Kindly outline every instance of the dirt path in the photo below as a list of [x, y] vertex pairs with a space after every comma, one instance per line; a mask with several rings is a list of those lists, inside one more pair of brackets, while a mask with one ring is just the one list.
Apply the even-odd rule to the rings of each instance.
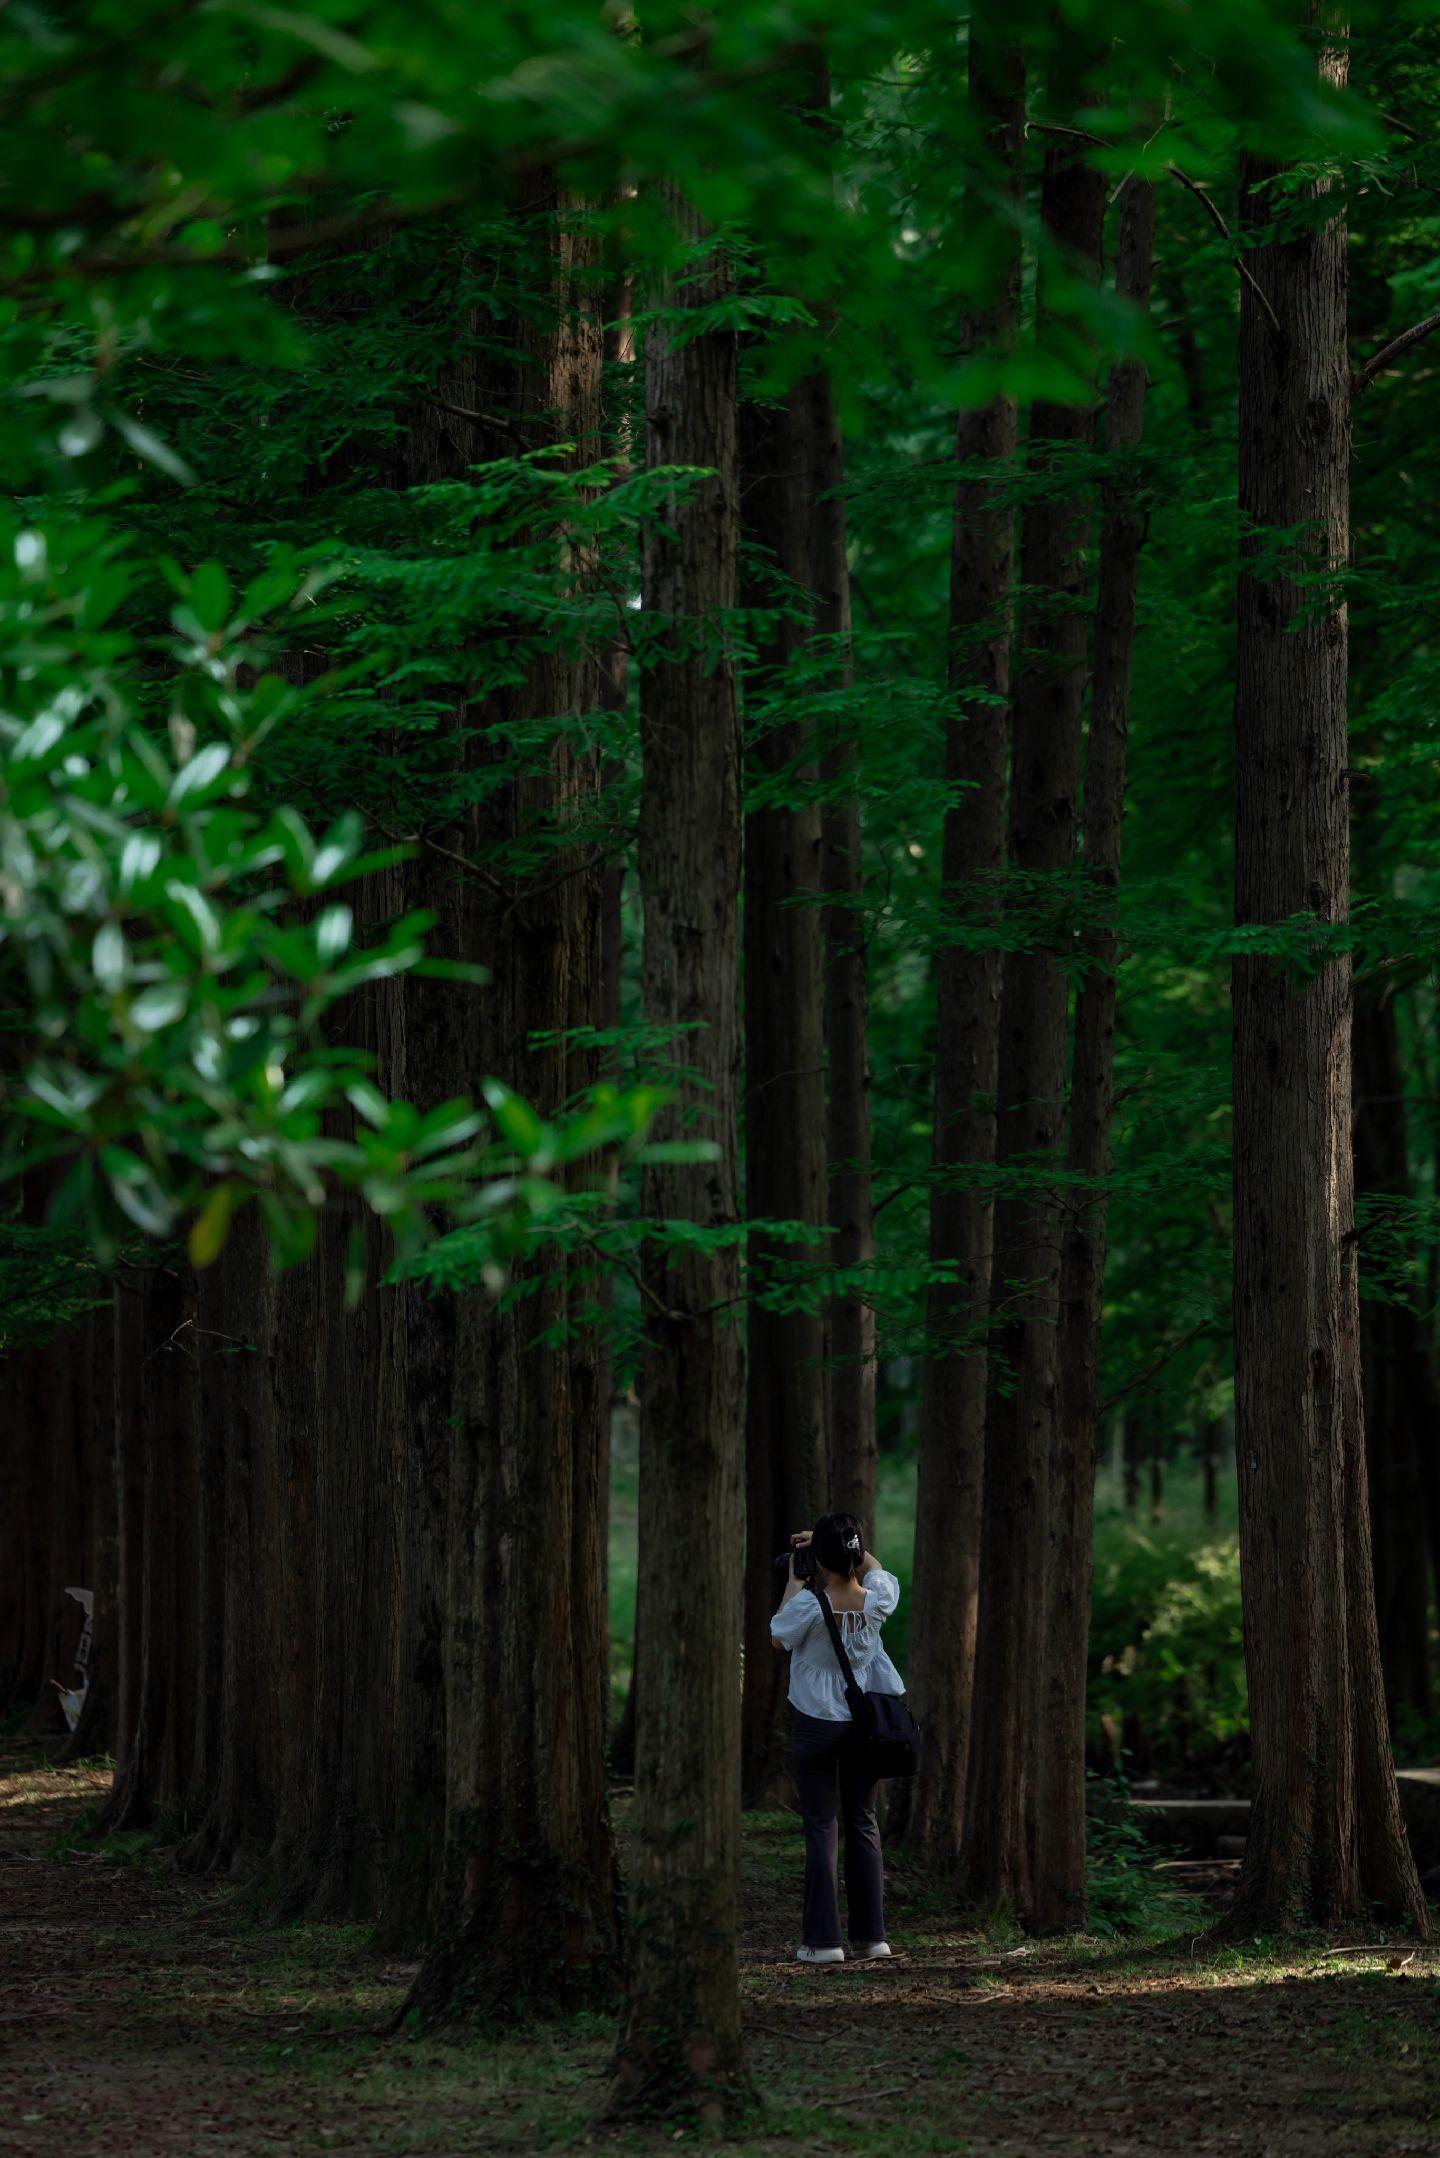
[[[1440, 2149], [1440, 1953], [1394, 1946], [1359, 1954], [1212, 1954], [1188, 1937], [1148, 1946], [1084, 1942], [1028, 1951], [942, 1930], [925, 1884], [896, 1869], [893, 1937], [907, 1948], [892, 1964], [809, 1972], [790, 1962], [796, 1837], [789, 1821], [768, 1816], [747, 1830], [745, 1993], [751, 2067], [765, 2109], [730, 2149], [773, 2155], [792, 2145], [889, 2158], [968, 2150], [981, 2158], [1300, 2158], [1388, 2158]], [[603, 2017], [500, 2043], [389, 2040], [379, 2035], [413, 1968], [374, 1957], [360, 1928], [256, 1926], [227, 1887], [181, 1876], [153, 1856], [115, 1865], [102, 1845], [46, 1856], [96, 1795], [102, 1778], [47, 1769], [37, 1749], [12, 1750], [0, 1764], [0, 2153], [191, 2153], [246, 2158], [289, 2152], [424, 2153], [424, 2158], [697, 2141], [672, 2129], [621, 2139], [593, 2129], [612, 2034]]]

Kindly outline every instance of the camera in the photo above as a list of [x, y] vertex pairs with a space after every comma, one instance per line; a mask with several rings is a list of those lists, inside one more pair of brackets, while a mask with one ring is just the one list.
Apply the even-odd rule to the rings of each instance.
[[788, 1570], [793, 1555], [795, 1563], [795, 1574], [799, 1580], [808, 1582], [812, 1577], [814, 1568], [813, 1554], [810, 1547], [806, 1545], [784, 1551], [777, 1555], [773, 1562], [775, 1568]]

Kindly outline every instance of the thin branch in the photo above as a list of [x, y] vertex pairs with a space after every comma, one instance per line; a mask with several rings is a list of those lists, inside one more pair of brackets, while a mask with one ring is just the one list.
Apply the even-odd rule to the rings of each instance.
[[1211, 1328], [1215, 1322], [1213, 1314], [1199, 1321], [1184, 1334], [1165, 1347], [1156, 1358], [1128, 1381], [1099, 1403], [1096, 1412], [1097, 1416], [1104, 1415], [1129, 1394], [1142, 1387], [1192, 1342]]
[[1440, 329], [1440, 312], [1436, 312], [1418, 322], [1386, 343], [1352, 377], [1352, 401], [1363, 395], [1373, 381], [1395, 361]]
[[517, 444], [521, 451], [527, 453], [535, 446], [512, 420], [503, 415], [476, 410], [431, 395], [426, 400], [432, 408], [476, 425], [489, 427], [504, 433]]
[[899, 1198], [919, 1188], [923, 1180], [918, 1178], [906, 1181], [894, 1186], [886, 1196], [872, 1207], [872, 1222], [890, 1205]]
[[467, 856], [419, 832], [403, 835], [372, 816], [371, 821], [384, 836], [399, 845], [418, 845], [461, 868], [481, 881], [491, 890], [503, 897], [511, 897], [508, 889], [494, 874]]
[[1073, 138], [1107, 150], [1113, 146], [1104, 139], [1086, 130], [1058, 123], [1028, 119], [1025, 124], [1025, 131], [1057, 135]]
[[[1283, 349], [1285, 341], [1283, 329], [1271, 303], [1241, 256], [1237, 255], [1231, 258], [1235, 268], [1265, 313], [1277, 348]], [[1230, 229], [1218, 207], [1203, 188], [1180, 168], [1172, 162], [1166, 169], [1201, 202], [1222, 236], [1228, 241], [1232, 238]]]
[[639, 1293], [653, 1305], [663, 1319], [671, 1323], [681, 1322], [699, 1314], [687, 1314], [672, 1310], [645, 1280], [641, 1268], [624, 1254], [608, 1251], [596, 1238], [584, 1236], [579, 1241], [606, 1265], [617, 1267], [632, 1281]]

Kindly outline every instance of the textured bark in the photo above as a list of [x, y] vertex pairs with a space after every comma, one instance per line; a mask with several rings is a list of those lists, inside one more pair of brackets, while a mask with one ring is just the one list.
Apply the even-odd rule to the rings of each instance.
[[[132, 1559], [124, 1588], [132, 1629], [138, 1587], [138, 1667], [127, 1674], [115, 1781], [106, 1807], [105, 1826], [112, 1830], [149, 1827], [158, 1817], [168, 1826], [182, 1826], [190, 1789], [196, 1709], [195, 1609], [198, 1581], [199, 1395], [192, 1278], [177, 1262], [160, 1262], [143, 1276], [132, 1323], [125, 1331], [118, 1353], [135, 1364], [123, 1389], [127, 1412], [117, 1444], [123, 1454], [121, 1523], [133, 1533], [138, 1494], [140, 1559], [137, 1584]], [[127, 1650], [134, 1659], [133, 1633]]]
[[[118, 1546], [115, 1464], [115, 1352], [114, 1291], [87, 1315], [84, 1332], [84, 1356], [76, 1376], [80, 1391], [81, 1443], [80, 1478], [85, 1500], [85, 1558], [74, 1584], [89, 1587], [93, 1597], [93, 1623], [86, 1695], [77, 1724], [59, 1753], [61, 1760], [81, 1760], [113, 1752], [115, 1696], [113, 1666], [117, 1634]], [[72, 1625], [83, 1625], [83, 1612], [71, 1602]]]
[[10, 1710], [19, 1698], [19, 1674], [26, 1628], [26, 1550], [31, 1531], [28, 1516], [27, 1470], [30, 1447], [29, 1419], [25, 1379], [30, 1354], [24, 1347], [8, 1343], [0, 1370], [0, 1707]]
[[[374, 1918], [382, 1906], [392, 1824], [392, 1748], [399, 1678], [397, 1628], [407, 1412], [403, 1299], [376, 1285], [389, 1254], [381, 1227], [350, 1201], [326, 1208], [312, 1261], [275, 1282], [278, 1330], [272, 1354], [279, 1461], [287, 1488], [282, 1538], [293, 1542], [285, 1568], [285, 1617], [277, 1647], [281, 1677], [277, 1838], [271, 1864], [281, 1911], [327, 1919]], [[375, 1055], [382, 1086], [393, 1086], [392, 996], [357, 999], [339, 1018], [348, 1040]], [[362, 936], [395, 908], [400, 894], [381, 876], [357, 892], [357, 929]], [[350, 1238], [358, 1233], [364, 1255], [366, 1291], [352, 1309], [345, 1300], [346, 1262]]]
[[[988, 1325], [994, 1197], [986, 1172], [994, 1162], [1001, 972], [1000, 948], [973, 948], [974, 933], [998, 921], [1005, 854], [1005, 790], [1015, 517], [1009, 481], [1017, 447], [1017, 404], [1007, 396], [959, 415], [955, 452], [963, 474], [955, 494], [950, 587], [950, 681], [955, 700], [948, 726], [941, 880], [944, 923], [935, 962], [936, 1028], [929, 1257], [948, 1277], [929, 1290], [918, 1461], [910, 1684], [927, 1737], [919, 1774], [896, 1792], [903, 1830], [919, 1852], [944, 1866], [957, 1864], [962, 1844], [979, 1583], [986, 1415]], [[976, 21], [971, 30], [969, 103], [983, 160], [968, 182], [967, 231], [976, 249], [989, 245], [993, 297], [964, 326], [964, 345], [974, 353], [1009, 355], [1018, 342], [1021, 268], [1019, 206], [1023, 188], [1025, 72], [1021, 55]]]
[[[802, 624], [782, 616], [760, 647], [746, 683], [751, 786], [779, 796], [752, 809], [744, 822], [744, 961], [746, 1212], [751, 1221], [800, 1222], [818, 1232], [826, 1217], [822, 919], [819, 905], [821, 830], [806, 723], [785, 683], [786, 668], [805, 639]], [[774, 1654], [768, 1633], [777, 1593], [768, 1559], [827, 1509], [823, 1320], [817, 1310], [764, 1308], [766, 1289], [782, 1294], [786, 1266], [815, 1265], [816, 1249], [755, 1232], [749, 1239], [746, 1444], [745, 1680], [742, 1711], [742, 1784], [747, 1804], [771, 1804], [788, 1789], [783, 1716], [786, 1660]], [[742, 603], [757, 610], [775, 604], [764, 562], [803, 588], [809, 577], [810, 463], [807, 453], [808, 389], [802, 383], [778, 406], [747, 405], [740, 420], [741, 516], [746, 545], [763, 559]], [[782, 723], [750, 716], [767, 691], [786, 697]]]
[[207, 1532], [201, 1536], [201, 1593], [219, 1627], [220, 1694], [203, 1739], [210, 1801], [184, 1857], [190, 1865], [251, 1877], [268, 1862], [275, 1829], [278, 1792], [284, 1781], [280, 1747], [287, 1730], [281, 1702], [283, 1641], [291, 1640], [289, 1707], [299, 1700], [316, 1652], [307, 1633], [294, 1640], [285, 1632], [294, 1612], [284, 1599], [309, 1590], [309, 1553], [297, 1573], [296, 1523], [309, 1499], [310, 1483], [287, 1479], [282, 1509], [276, 1433], [277, 1401], [271, 1352], [276, 1290], [258, 1214], [248, 1207], [236, 1219], [220, 1260], [200, 1278], [200, 1307], [205, 1347], [201, 1368], [201, 1414], [208, 1447], [218, 1447], [219, 1461], [201, 1465], [202, 1506], [219, 1505], [223, 1524], [218, 1551]]
[[81, 1621], [78, 1607], [65, 1593], [70, 1585], [87, 1585], [89, 1493], [84, 1475], [88, 1451], [90, 1321], [82, 1317], [33, 1353], [34, 1399], [38, 1513], [32, 1557], [31, 1592], [38, 1600], [31, 1614], [31, 1639], [39, 1659], [27, 1728], [33, 1735], [54, 1736], [67, 1731], [56, 1685], [71, 1686], [75, 1640]]
[[[378, 1941], [389, 1950], [417, 1949], [427, 1941], [438, 1910], [443, 1858], [446, 1793], [446, 1685], [445, 1662], [449, 1476], [452, 1443], [457, 1306], [455, 1297], [411, 1283], [395, 1289], [397, 1338], [403, 1345], [403, 1396], [398, 1423], [395, 1632], [392, 1773]], [[464, 993], [442, 982], [431, 985], [407, 984], [400, 1008], [410, 1099], [442, 1100], [463, 1061]]]
[[51, 1442], [47, 1404], [48, 1352], [41, 1346], [25, 1346], [13, 1352], [9, 1361], [8, 1416], [13, 1481], [6, 1509], [12, 1524], [9, 1564], [13, 1567], [14, 1597], [6, 1715], [33, 1710], [46, 1681], [45, 1650], [47, 1623], [49, 1528], [48, 1498]]
[[[5, 1357], [0, 1395], [0, 1710], [37, 1736], [61, 1739], [58, 1758], [77, 1759], [110, 1750], [115, 1692], [110, 1673], [116, 1647], [113, 1423], [109, 1302], [97, 1298], [96, 1304], [45, 1342], [11, 1344]], [[79, 1682], [75, 1661], [84, 1622], [83, 1608], [65, 1592], [72, 1587], [90, 1588], [97, 1597], [86, 1703], [75, 1733], [68, 1732], [58, 1694]]]
[[[1422, 1319], [1409, 1305], [1365, 1296], [1360, 1303], [1361, 1351], [1376, 1610], [1387, 1706], [1391, 1724], [1404, 1712], [1428, 1718], [1434, 1704], [1429, 1644], [1437, 1434], [1440, 1430], [1440, 1397]], [[1354, 1169], [1357, 1197], [1410, 1197], [1404, 1075], [1394, 998], [1386, 993], [1383, 976], [1357, 982], [1353, 1030]]]
[[[693, 2109], [712, 2119], [732, 2106], [742, 2077], [736, 1930], [739, 1829], [739, 1697], [740, 1567], [713, 1558], [742, 1550], [742, 1336], [734, 1317], [740, 1284], [737, 1251], [647, 1245], [643, 1265], [646, 1336], [640, 1425], [637, 1761], [629, 1904], [627, 2005], [612, 2105], [653, 2115]], [[658, 1164], [647, 1173], [646, 1216], [730, 1230], [738, 1219], [737, 924], [741, 866], [738, 718], [734, 669], [728, 653], [708, 651], [736, 597], [736, 349], [733, 334], [713, 331], [673, 343], [660, 325], [647, 334], [647, 466], [705, 466], [716, 476], [675, 490], [645, 540], [644, 593], [659, 644], [641, 687], [641, 732], [644, 767], [638, 858], [643, 898], [645, 1017], [651, 1026], [686, 1028], [683, 1056], [703, 1080], [701, 1130], [717, 1147], [713, 1161]], [[662, 310], [702, 306], [721, 290], [722, 268], [700, 276], [661, 290]], [[697, 248], [704, 236], [686, 205], [671, 200], [682, 234]], [[683, 1128], [674, 1108], [661, 1121], [667, 1138]]]
[[[467, 1296], [456, 1311], [453, 1434], [450, 1441], [445, 1736], [445, 1868], [437, 1930], [409, 2006], [427, 2024], [470, 2016], [497, 2023], [595, 2002], [611, 1984], [616, 1948], [615, 1871], [605, 1791], [604, 1744], [608, 1692], [603, 1551], [608, 1468], [605, 1389], [583, 1268], [553, 1252], [522, 1267], [523, 1296], [505, 1306]], [[472, 753], [480, 767], [521, 763], [521, 776], [499, 776], [457, 837], [465, 854], [501, 864], [503, 892], [471, 876], [450, 889], [458, 950], [483, 960], [492, 975], [449, 1053], [468, 1064], [472, 1080], [494, 1071], [548, 1116], [596, 1076], [593, 1053], [565, 1035], [600, 1018], [602, 865], [574, 844], [550, 855], [541, 874], [510, 868], [533, 850], [536, 834], [579, 817], [599, 782], [595, 761], [559, 740], [542, 766], [525, 768], [511, 731], [594, 703], [599, 683], [558, 651], [533, 663], [524, 680], [477, 714]], [[527, 244], [550, 247], [552, 286], [545, 318], [513, 327], [523, 355], [515, 383], [472, 385], [456, 403], [519, 410], [534, 438], [574, 441], [581, 464], [597, 449], [601, 352], [598, 326], [583, 308], [590, 244], [574, 232], [574, 207], [539, 176], [516, 209], [533, 225]]]
[[[1129, 356], [1113, 363], [1108, 388], [1105, 447], [1114, 464], [1102, 487], [1091, 709], [1085, 770], [1081, 949], [1085, 966], [1075, 998], [1068, 1160], [1071, 1182], [1061, 1251], [1059, 1379], [1051, 1446], [1050, 1497], [1052, 1528], [1046, 1603], [1045, 1710], [1040, 1724], [1037, 1811], [1037, 1923], [1082, 1924], [1085, 1912], [1085, 1727], [1102, 1309], [1112, 1137], [1118, 948], [1114, 912], [1120, 869], [1131, 685], [1143, 520], [1127, 462], [1141, 441], [1146, 383], [1144, 361]], [[1148, 307], [1154, 248], [1154, 183], [1132, 176], [1121, 189], [1116, 246], [1116, 292], [1140, 311]], [[1152, 1463], [1152, 1508], [1156, 1502], [1157, 1455]]]
[[[1236, 1440], [1245, 1641], [1255, 1776], [1252, 1822], [1228, 1930], [1248, 1936], [1301, 1924], [1336, 1924], [1373, 1907], [1427, 1931], [1425, 1907], [1401, 1819], [1387, 1733], [1370, 1558], [1353, 1220], [1350, 961], [1321, 949], [1305, 970], [1257, 953], [1233, 964]], [[1283, 213], [1274, 166], [1252, 155], [1241, 166], [1241, 222], [1255, 236], [1241, 297], [1239, 418], [1241, 558], [1237, 590], [1236, 921], [1244, 928], [1308, 917], [1319, 941], [1348, 914], [1349, 878], [1346, 615], [1313, 581], [1347, 562], [1350, 398], [1346, 335], [1346, 236], [1338, 214], [1267, 232]], [[1344, 60], [1328, 50], [1321, 71], [1341, 80]]]
[[[1002, 988], [996, 1154], [1009, 1175], [1023, 1178], [996, 1206], [992, 1270], [992, 1367], [987, 1419], [984, 1527], [967, 1816], [966, 1884], [982, 1908], [1010, 1908], [1021, 1921], [1044, 1927], [1064, 1920], [1036, 1869], [1039, 1807], [1037, 1748], [1046, 1699], [1043, 1668], [1051, 1515], [1051, 1446], [1058, 1401], [1057, 1331], [1061, 1216], [1055, 1178], [1063, 1141], [1067, 1045], [1069, 916], [1065, 888], [1074, 866], [1087, 634], [1083, 605], [1089, 510], [1084, 484], [1063, 484], [1067, 458], [1094, 438], [1090, 406], [1035, 404], [1028, 448], [1033, 471], [1047, 474], [1047, 492], [1025, 509], [1021, 547], [1022, 607], [1010, 774], [1009, 849], [1014, 886], [1008, 905], [1023, 946], [1007, 951]], [[1088, 169], [1072, 136], [1059, 136], [1047, 148], [1041, 210], [1050, 245], [1087, 277], [1098, 276], [1105, 203], [1104, 177]]]
[[[820, 762], [826, 802], [820, 835], [825, 964], [826, 1128], [832, 1265], [862, 1271], [874, 1257], [870, 1114], [868, 936], [865, 918], [861, 812], [856, 787], [856, 745], [844, 739], [827, 744]], [[876, 1379], [874, 1307], [864, 1293], [851, 1288], [830, 1299], [825, 1319], [826, 1401], [832, 1506], [855, 1514], [873, 1534], [876, 1482]], [[850, 682], [851, 601], [847, 558], [842, 437], [831, 378], [820, 372], [804, 385], [810, 465], [810, 586], [815, 596], [814, 630], [832, 644], [835, 681]]]

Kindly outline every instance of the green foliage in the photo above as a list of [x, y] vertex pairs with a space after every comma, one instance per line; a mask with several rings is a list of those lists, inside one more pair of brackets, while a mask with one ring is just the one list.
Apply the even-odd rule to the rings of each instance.
[[[255, 1196], [282, 1258], [304, 1255], [328, 1181], [353, 1184], [407, 1246], [423, 1237], [429, 1208], [458, 1202], [503, 1159], [543, 1177], [548, 1167], [502, 1096], [497, 1144], [476, 1148], [485, 1120], [463, 1103], [420, 1114], [380, 1097], [367, 1078], [368, 1058], [322, 1037], [321, 1018], [352, 991], [424, 966], [424, 917], [406, 916], [361, 943], [344, 890], [397, 858], [365, 852], [362, 822], [353, 813], [316, 834], [296, 811], [255, 801], [250, 766], [266, 737], [326, 694], [323, 682], [299, 691], [263, 666], [281, 619], [311, 606], [321, 579], [282, 557], [238, 594], [215, 561], [188, 575], [165, 564], [176, 593], [167, 637], [139, 638], [118, 619], [142, 572], [117, 539], [96, 524], [9, 525], [0, 536], [0, 866], [0, 995], [20, 1044], [19, 1077], [6, 1102], [9, 1174], [63, 1164], [51, 1218], [84, 1226], [103, 1255], [133, 1230], [161, 1238], [192, 1213], [191, 1256], [202, 1265], [218, 1255], [234, 1208]], [[144, 722], [158, 686], [168, 702], [166, 746]], [[353, 1138], [338, 1137], [326, 1115], [348, 1102], [360, 1117]], [[483, 1216], [502, 1249], [510, 1229], [490, 1193]]]
[[[1238, 1544], [1232, 1522], [1205, 1522], [1194, 1477], [1171, 1468], [1163, 1518], [1153, 1523], [1143, 1510], [1129, 1516], [1103, 1486], [1098, 1502], [1089, 1684], [1090, 1743], [1098, 1753], [1107, 1750], [1101, 1718], [1128, 1748], [1143, 1748], [1145, 1763], [1166, 1777], [1230, 1779], [1242, 1772], [1248, 1749], [1248, 1713], [1242, 1646]], [[1233, 1484], [1226, 1482], [1227, 1509], [1233, 1513]]]
[[1091, 1775], [1087, 1782], [1087, 1852], [1086, 1859], [1087, 1931], [1103, 1937], [1172, 1932], [1188, 1919], [1197, 1931], [1206, 1921], [1200, 1906], [1182, 1899], [1156, 1874], [1154, 1849], [1147, 1841], [1130, 1802], [1129, 1788], [1121, 1774]]

